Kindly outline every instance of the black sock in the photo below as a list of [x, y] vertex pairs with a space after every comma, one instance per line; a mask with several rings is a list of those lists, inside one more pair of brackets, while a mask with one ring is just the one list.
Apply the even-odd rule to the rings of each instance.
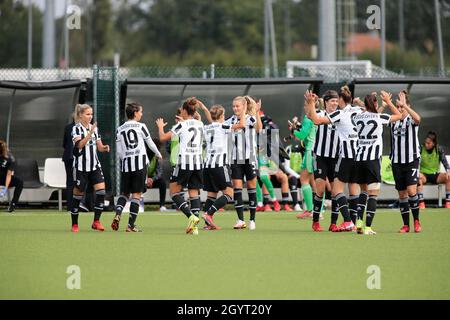
[[209, 212], [208, 211], [212, 205], [213, 205], [216, 200], [216, 198], [214, 197], [208, 196], [206, 201], [204, 205], [203, 211], [205, 212]]
[[367, 202], [366, 219], [366, 225], [367, 227], [371, 227], [376, 211], [377, 201], [377, 196], [370, 195]]
[[281, 204], [284, 205], [288, 204], [289, 200], [289, 193], [282, 193], [282, 199]]
[[118, 199], [115, 207], [115, 211], [117, 215], [121, 215], [124, 207], [125, 207], [126, 204], [128, 199], [123, 195], [121, 195]]
[[79, 209], [79, 205], [82, 199], [82, 196], [74, 195], [73, 197], [72, 204], [72, 208], [71, 215], [72, 225], [77, 224], [78, 224]]
[[243, 189], [239, 189], [235, 188], [234, 191], [234, 203], [235, 207], [238, 217], [239, 220], [244, 221], [243, 207], [242, 190]]
[[365, 209], [366, 211], [366, 207], [368, 198], [368, 193], [366, 192], [361, 192], [359, 196], [357, 210], [357, 216], [359, 220], [363, 220]]
[[336, 200], [335, 197], [332, 197], [331, 217], [331, 224], [337, 224], [337, 222], [339, 215], [338, 205]]
[[212, 216], [217, 211], [222, 208], [229, 202], [233, 199], [227, 195], [225, 194], [217, 198], [217, 199], [209, 208], [207, 211], [207, 214]]
[[188, 219], [192, 214], [187, 203], [182, 195], [181, 194], [183, 193], [172, 194], [172, 199], [175, 203], [176, 204], [178, 209], [182, 211], [186, 216]]
[[270, 203], [271, 199], [270, 201], [270, 197], [269, 194], [264, 194], [263, 197], [263, 204], [264, 206]]
[[345, 223], [346, 222], [351, 222], [351, 218], [349, 212], [348, 203], [345, 194], [341, 193], [340, 193], [335, 196], [339, 209], [339, 210], [343, 217]]
[[409, 197], [409, 204], [413, 217], [414, 221], [417, 220], [419, 220], [419, 199], [417, 193], [416, 195]]
[[409, 222], [410, 210], [409, 205], [408, 198], [403, 198], [405, 199], [399, 199], [399, 203], [400, 211], [403, 222], [403, 224], [409, 226]]
[[256, 213], [256, 206], [257, 202], [256, 189], [254, 188], [248, 188], [247, 191], [248, 191], [249, 203], [250, 219], [251, 221], [255, 221]]
[[290, 192], [292, 199], [292, 205], [295, 206], [298, 202], [298, 195], [297, 184], [297, 180], [295, 177], [291, 176], [288, 181], [289, 181], [289, 186]]
[[348, 201], [350, 217], [351, 217], [351, 220], [355, 225], [357, 217], [357, 211], [359, 195], [350, 195]]
[[191, 198], [190, 199], [191, 212], [198, 217], [201, 209], [201, 203], [200, 198], [198, 195], [197, 197]]
[[313, 222], [319, 222], [321, 209], [322, 205], [322, 197], [321, 197], [316, 194], [314, 194], [313, 201]]
[[104, 189], [100, 189], [102, 190], [98, 190], [95, 192], [96, 198], [95, 196], [94, 213], [94, 221], [100, 220], [101, 215], [104, 209], [105, 191]]
[[132, 228], [135, 226], [135, 223], [139, 212], [140, 200], [141, 199], [137, 199], [133, 198], [130, 203], [130, 212], [128, 224], [129, 227]]

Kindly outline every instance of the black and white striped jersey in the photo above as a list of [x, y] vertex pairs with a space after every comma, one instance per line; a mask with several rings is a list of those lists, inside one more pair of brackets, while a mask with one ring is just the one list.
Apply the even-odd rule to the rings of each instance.
[[206, 143], [206, 155], [204, 161], [204, 167], [207, 168], [223, 167], [225, 165], [229, 165], [229, 155], [232, 153], [233, 145], [231, 142], [232, 137], [231, 136], [231, 126], [223, 123], [214, 122], [204, 126], [205, 139]]
[[157, 156], [161, 157], [161, 155], [153, 141], [145, 124], [130, 119], [120, 126], [116, 131], [116, 140], [117, 154], [121, 162], [121, 172], [132, 172], [141, 170], [147, 167], [149, 160], [146, 151], [145, 143]]
[[[253, 162], [257, 162], [257, 133], [255, 128], [257, 124], [256, 116], [246, 115], [246, 125], [244, 129], [236, 130], [232, 133], [233, 144], [232, 159], [233, 163], [243, 163], [247, 160]], [[235, 124], [239, 123], [239, 117], [235, 115], [227, 119], [224, 124], [231, 126]]]
[[418, 138], [419, 125], [415, 123], [412, 117], [409, 114], [405, 119], [390, 123], [389, 127], [391, 132], [391, 149], [390, 158], [393, 163], [402, 164], [407, 164], [413, 162], [419, 158], [420, 158], [420, 146]]
[[175, 135], [179, 136], [180, 141], [179, 144], [179, 153], [177, 165], [180, 165], [182, 170], [198, 170], [202, 169], [202, 165], [203, 159], [202, 152], [204, 132], [204, 126], [202, 122], [194, 119], [183, 121], [175, 125], [171, 130]]
[[[317, 126], [316, 136], [313, 151], [316, 156], [334, 158], [338, 158], [339, 154], [339, 139], [337, 131], [335, 124], [326, 124]], [[322, 110], [316, 113], [324, 118], [327, 114], [327, 111]]]
[[[102, 139], [101, 138], [98, 132], [98, 128], [95, 129], [89, 140], [83, 148], [78, 152], [78, 156], [74, 156], [74, 166], [78, 171], [87, 172], [95, 171], [97, 168], [101, 167], [97, 154], [97, 141]], [[75, 145], [75, 140], [83, 139], [87, 136], [89, 131], [92, 127], [92, 124], [89, 124], [88, 128], [84, 127], [81, 123], [76, 123], [72, 130], [72, 140]]]
[[358, 107], [354, 107], [348, 104], [344, 109], [339, 109], [332, 113], [327, 115], [333, 125], [334, 124], [336, 127], [337, 131], [340, 142], [340, 147], [339, 156], [343, 158], [355, 158], [357, 150], [358, 144], [358, 132], [356, 127], [356, 123], [352, 120], [356, 115], [362, 113], [362, 109]]
[[374, 113], [366, 111], [355, 116], [353, 121], [356, 123], [358, 131], [358, 150], [356, 158], [356, 161], [378, 160], [382, 157], [383, 147], [383, 125], [389, 124], [391, 116], [387, 114]]

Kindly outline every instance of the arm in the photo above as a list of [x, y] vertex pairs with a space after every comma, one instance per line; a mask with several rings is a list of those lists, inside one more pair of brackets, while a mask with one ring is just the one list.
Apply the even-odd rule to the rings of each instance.
[[162, 159], [162, 156], [160, 152], [151, 138], [150, 136], [149, 138], [145, 140], [145, 141], [147, 145], [150, 149], [150, 150], [154, 152], [157, 158]]
[[12, 170], [8, 170], [7, 173], [5, 184], [5, 188], [8, 189], [10, 184], [13, 173], [13, 171]]
[[261, 99], [259, 99], [258, 103], [257, 101], [256, 114], [256, 118], [257, 122], [255, 128], [258, 133], [262, 130], [263, 127], [259, 111], [260, 111], [261, 107]]
[[159, 137], [160, 141], [163, 142], [167, 141], [171, 139], [173, 135], [173, 133], [174, 132], [170, 131], [166, 133], [164, 131], [164, 127], [167, 125], [162, 118], [158, 118], [156, 121], [157, 127], [158, 127]]
[[211, 117], [210, 111], [208, 109], [201, 101], [197, 99], [198, 102], [201, 110], [204, 112], [205, 116], [209, 123], [212, 123], [213, 121]]
[[82, 140], [81, 137], [75, 137], [73, 140], [75, 148], [76, 147], [81, 150], [82, 149], [84, 148], [87, 143], [91, 138], [97, 125], [94, 123], [90, 130], [89, 130], [87, 135]]
[[313, 121], [305, 117], [302, 122], [302, 125], [300, 131], [296, 130], [295, 129], [294, 134], [299, 140], [303, 140], [308, 136], [314, 125]]
[[381, 97], [383, 101], [384, 102], [385, 102], [390, 109], [393, 115], [391, 117], [389, 121], [390, 122], [395, 122], [399, 120], [402, 120], [404, 117], [392, 102], [391, 99], [392, 95], [391, 94], [384, 91], [381, 91]]
[[439, 155], [439, 159], [440, 161], [443, 165], [447, 173], [450, 173], [450, 167], [446, 158], [446, 155], [444, 150], [440, 145], [438, 148]]
[[320, 117], [317, 113], [315, 107], [315, 100], [317, 96], [313, 93], [311, 91], [307, 91], [304, 96], [305, 98], [305, 111], [308, 118], [316, 125], [326, 124], [330, 124], [331, 120], [327, 117]]
[[98, 141], [97, 139], [96, 145], [97, 143], [97, 148], [99, 151], [100, 152], [110, 152], [110, 148], [109, 145], [104, 145], [102, 141], [99, 139]]

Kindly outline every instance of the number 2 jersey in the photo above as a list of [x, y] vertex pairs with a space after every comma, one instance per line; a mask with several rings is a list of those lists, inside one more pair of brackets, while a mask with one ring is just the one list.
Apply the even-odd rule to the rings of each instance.
[[179, 154], [177, 163], [181, 168], [183, 170], [201, 170], [203, 159], [202, 155], [203, 151], [202, 148], [204, 133], [204, 126], [202, 122], [194, 119], [188, 119], [190, 120], [183, 121], [175, 125], [171, 130], [173, 133], [179, 137]]
[[145, 143], [158, 157], [162, 157], [160, 153], [153, 141], [145, 124], [132, 120], [127, 121], [118, 128], [116, 132], [116, 139], [117, 153], [121, 161], [121, 172], [130, 172], [142, 170], [147, 168], [149, 161], [146, 150]]
[[382, 135], [383, 131], [383, 125], [389, 124], [391, 116], [387, 114], [374, 113], [366, 111], [355, 116], [353, 121], [356, 123], [358, 131], [358, 152], [355, 160], [358, 161], [379, 160], [381, 158], [383, 150], [383, 139]]

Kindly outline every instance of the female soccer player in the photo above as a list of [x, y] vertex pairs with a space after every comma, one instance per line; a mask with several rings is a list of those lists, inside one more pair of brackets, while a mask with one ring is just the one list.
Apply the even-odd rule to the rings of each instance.
[[[220, 230], [220, 227], [216, 225], [213, 219], [214, 213], [224, 207], [233, 198], [233, 188], [231, 180], [231, 170], [229, 164], [230, 162], [229, 141], [232, 130], [239, 130], [245, 128], [246, 122], [246, 108], [241, 109], [240, 122], [231, 126], [224, 123], [225, 117], [225, 109], [219, 105], [215, 105], [209, 111], [200, 101], [200, 106], [204, 111], [207, 118], [211, 120], [211, 124], [204, 126], [206, 145], [206, 155], [204, 160], [203, 179], [204, 185], [203, 189], [207, 192], [207, 200], [205, 204], [203, 218], [207, 225], [205, 230]], [[224, 194], [221, 197], [217, 198], [219, 190]]]
[[21, 193], [23, 189], [23, 182], [21, 179], [14, 175], [14, 160], [10, 153], [6, 142], [0, 139], [0, 197], [5, 196], [9, 188], [13, 187], [15, 188], [13, 196], [8, 208], [7, 211], [11, 213], [15, 211], [16, 204], [18, 203]]
[[[433, 184], [446, 184], [446, 201], [445, 208], [450, 208], [450, 167], [447, 161], [444, 149], [438, 144], [437, 133], [433, 131], [429, 131], [421, 148], [420, 178], [419, 191], [419, 199], [421, 208], [425, 208], [425, 203], [423, 197], [423, 187], [426, 183]], [[442, 163], [446, 172], [440, 172], [440, 163]]]
[[[172, 174], [169, 187], [171, 196], [173, 200], [181, 211], [185, 214], [188, 219], [188, 224], [185, 233], [197, 235], [198, 231], [197, 225], [200, 219], [193, 213], [194, 209], [199, 211], [201, 205], [199, 195], [199, 191], [202, 187], [202, 168], [203, 162], [202, 151], [202, 147], [204, 132], [204, 127], [201, 121], [194, 119], [196, 113], [196, 109], [199, 104], [196, 98], [192, 97], [186, 100], [182, 106], [181, 116], [184, 120], [174, 126], [169, 132], [165, 133], [163, 128], [167, 125], [162, 118], [155, 120], [159, 130], [159, 138], [161, 142], [169, 141], [175, 135], [179, 136], [179, 152], [177, 164]], [[187, 186], [191, 204], [192, 212], [185, 200], [180, 194], [183, 188]]]
[[162, 159], [160, 152], [154, 143], [145, 124], [139, 122], [143, 115], [143, 107], [137, 103], [133, 102], [127, 104], [125, 111], [128, 120], [117, 129], [116, 134], [117, 155], [121, 162], [121, 195], [117, 201], [115, 210], [116, 214], [113, 220], [111, 227], [114, 231], [118, 230], [123, 209], [131, 194], [130, 212], [128, 224], [126, 232], [139, 232], [141, 231], [135, 224], [139, 210], [140, 199], [146, 188], [147, 169], [149, 162], [146, 149], [146, 144], [155, 154], [159, 159]]
[[92, 229], [104, 232], [104, 228], [100, 221], [100, 218], [104, 207], [105, 191], [105, 185], [104, 178], [100, 163], [97, 154], [97, 150], [100, 152], [110, 152], [110, 145], [104, 145], [101, 140], [96, 123], [91, 124], [93, 116], [93, 111], [90, 105], [84, 104], [77, 104], [75, 109], [76, 119], [76, 123], [72, 130], [72, 138], [74, 145], [74, 162], [75, 174], [74, 178], [75, 182], [74, 190], [73, 205], [71, 214], [72, 220], [72, 232], [79, 232], [78, 223], [79, 205], [86, 189], [88, 183], [93, 186], [96, 195], [94, 207], [94, 220], [92, 225]]
[[[306, 108], [308, 117], [313, 121], [315, 125], [330, 124], [335, 124], [340, 142], [339, 152], [339, 156], [335, 170], [336, 175], [334, 180], [332, 194], [345, 221], [337, 228], [334, 228], [333, 232], [342, 231], [353, 231], [354, 225], [349, 210], [349, 206], [356, 223], [358, 197], [359, 189], [355, 177], [355, 163], [354, 158], [356, 155], [358, 139], [357, 128], [352, 118], [362, 112], [361, 108], [351, 106], [352, 98], [349, 88], [345, 86], [340, 89], [339, 96], [339, 109], [332, 113], [325, 116], [319, 116], [316, 111], [315, 105], [318, 98], [315, 94], [310, 91], [305, 92]], [[344, 193], [345, 184], [348, 184], [349, 192], [349, 202]]]
[[[313, 219], [313, 223], [312, 227], [313, 231], [322, 231], [319, 221], [323, 196], [326, 189], [327, 178], [332, 188], [335, 175], [335, 169], [339, 153], [339, 139], [336, 130], [336, 125], [332, 124], [323, 124], [318, 126], [313, 149], [314, 155], [314, 169], [315, 187]], [[333, 90], [329, 90], [324, 94], [323, 98], [325, 110], [321, 110], [317, 114], [323, 117], [333, 113], [337, 109], [339, 102], [339, 97], [337, 92]], [[337, 226], [338, 212], [336, 200], [332, 199], [332, 208], [331, 221], [329, 231], [337, 231]]]
[[381, 160], [383, 148], [383, 126], [400, 120], [404, 117], [391, 101], [391, 94], [381, 90], [381, 97], [383, 101], [390, 108], [392, 115], [378, 112], [378, 104], [376, 96], [373, 94], [367, 95], [364, 100], [365, 107], [365, 111], [355, 116], [354, 119], [358, 129], [358, 145], [356, 157], [356, 179], [360, 186], [361, 192], [368, 194], [366, 213], [366, 224], [363, 229], [363, 219], [358, 216], [356, 227], [359, 234], [373, 235], [377, 233], [371, 228], [376, 211], [377, 199], [380, 190], [381, 176]]
[[240, 122], [243, 115], [243, 110], [247, 109], [245, 129], [234, 131], [233, 136], [234, 143], [232, 153], [232, 162], [231, 166], [234, 191], [234, 197], [236, 212], [237, 210], [238, 220], [233, 229], [242, 229], [247, 228], [244, 219], [242, 193], [244, 175], [246, 177], [249, 200], [250, 219], [249, 226], [249, 230], [255, 230], [256, 202], [257, 164], [257, 141], [256, 143], [257, 134], [262, 128], [262, 124], [259, 112], [261, 102], [257, 103], [250, 97], [246, 96], [245, 97], [239, 96], [234, 98], [233, 103], [233, 109], [234, 115], [225, 121], [226, 124], [231, 126]]
[[406, 90], [399, 93], [399, 98], [396, 102], [397, 108], [403, 115], [403, 119], [389, 124], [391, 135], [391, 151], [390, 156], [392, 167], [393, 176], [395, 181], [395, 187], [399, 194], [399, 201], [400, 211], [403, 222], [403, 226], [399, 232], [404, 233], [409, 232], [410, 208], [413, 215], [415, 232], [421, 232], [421, 226], [419, 220], [419, 210], [417, 191], [417, 187], [419, 175], [420, 151], [419, 146], [418, 133], [421, 117], [411, 108], [407, 92]]

